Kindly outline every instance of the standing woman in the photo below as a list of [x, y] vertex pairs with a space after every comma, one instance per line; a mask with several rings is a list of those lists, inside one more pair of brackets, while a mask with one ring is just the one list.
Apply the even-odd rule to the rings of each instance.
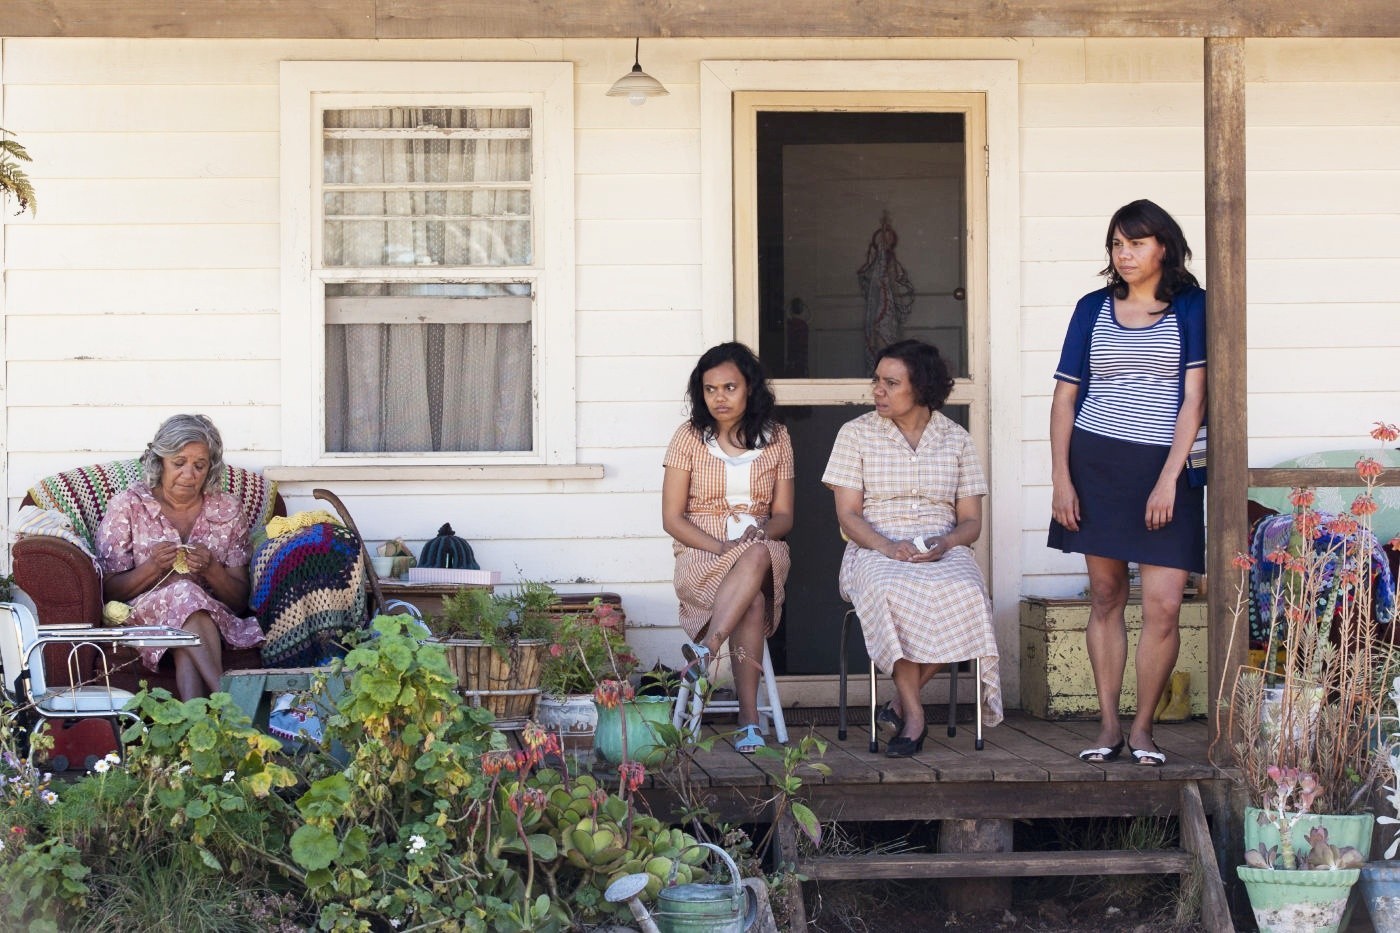
[[[1086, 635], [1102, 720], [1096, 746], [1080, 753], [1082, 760], [1105, 763], [1119, 757], [1126, 742], [1136, 764], [1160, 767], [1166, 760], [1152, 739], [1152, 715], [1178, 658], [1179, 612], [1188, 571], [1204, 571], [1204, 462], [1188, 464], [1199, 435], [1203, 452], [1206, 391], [1205, 293], [1185, 266], [1192, 255], [1179, 226], [1167, 212], [1149, 200], [1137, 200], [1119, 209], [1110, 220], [1106, 238], [1108, 287], [1083, 296], [1072, 315], [1057, 371], [1050, 421], [1053, 493], [1049, 546], [1085, 556], [1090, 585], [1091, 613]], [[1126, 738], [1117, 713], [1128, 651], [1124, 612], [1129, 593], [1128, 561], [1139, 563], [1141, 577], [1143, 622], [1136, 654], [1137, 710]]]
[[941, 412], [954, 383], [937, 348], [916, 340], [902, 340], [877, 352], [872, 389], [875, 410], [846, 423], [839, 432], [822, 482], [832, 489], [839, 525], [848, 542], [840, 568], [840, 593], [855, 606], [870, 657], [880, 670], [890, 672], [898, 695], [879, 712], [877, 722], [894, 733], [885, 750], [888, 757], [909, 757], [921, 751], [928, 732], [920, 691], [945, 664], [976, 658], [980, 661], [985, 723], [995, 726], [1002, 718], [997, 649], [985, 581], [971, 548], [982, 532], [982, 500], [988, 490], [970, 434]]
[[702, 356], [689, 377], [687, 393], [691, 408], [691, 418], [677, 429], [665, 454], [662, 509], [663, 527], [674, 540], [675, 569], [674, 584], [680, 603], [680, 623], [691, 640], [682, 649], [688, 663], [684, 675], [693, 680], [705, 674], [710, 660], [729, 642], [739, 711], [736, 750], [747, 754], [766, 744], [758, 729], [757, 692], [765, 641], [778, 627], [790, 563], [788, 546], [782, 539], [792, 528], [795, 466], [787, 430], [772, 419], [775, 400], [759, 359], [743, 344], [731, 342], [713, 347]]

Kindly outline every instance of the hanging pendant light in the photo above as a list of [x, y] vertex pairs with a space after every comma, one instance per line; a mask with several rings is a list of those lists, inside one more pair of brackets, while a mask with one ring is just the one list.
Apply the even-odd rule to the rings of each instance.
[[648, 98], [669, 95], [669, 91], [656, 79], [644, 72], [639, 63], [639, 36], [634, 51], [634, 64], [630, 72], [618, 79], [607, 92], [607, 96], [624, 97], [634, 106], [642, 106]]

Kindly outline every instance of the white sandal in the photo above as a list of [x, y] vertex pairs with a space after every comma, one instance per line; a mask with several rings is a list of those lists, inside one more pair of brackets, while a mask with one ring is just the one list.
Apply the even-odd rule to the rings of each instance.
[[742, 754], [750, 755], [760, 748], [766, 748], [766, 742], [762, 736], [756, 723], [740, 727], [738, 737], [734, 743], [735, 750]]

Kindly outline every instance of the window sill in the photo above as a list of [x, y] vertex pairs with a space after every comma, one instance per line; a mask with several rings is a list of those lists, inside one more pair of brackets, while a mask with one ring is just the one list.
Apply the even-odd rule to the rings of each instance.
[[262, 472], [267, 478], [280, 483], [346, 481], [460, 481], [483, 480], [553, 480], [602, 479], [605, 467], [600, 463], [559, 465], [539, 464], [463, 465], [337, 465], [267, 467]]

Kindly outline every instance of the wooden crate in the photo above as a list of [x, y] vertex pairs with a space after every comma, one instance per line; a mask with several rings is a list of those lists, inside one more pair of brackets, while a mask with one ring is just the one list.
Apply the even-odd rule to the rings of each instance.
[[[1024, 598], [1020, 604], [1021, 653], [1020, 658], [1022, 708], [1042, 719], [1090, 719], [1098, 716], [1098, 705], [1084, 635], [1089, 616], [1089, 604], [1085, 599]], [[1207, 603], [1204, 597], [1183, 601], [1180, 626], [1181, 648], [1175, 668], [1191, 674], [1191, 708], [1193, 715], [1204, 715], [1208, 705], [1207, 663], [1208, 657]], [[1141, 625], [1141, 603], [1131, 598], [1126, 611], [1128, 634], [1128, 656], [1119, 712], [1130, 715], [1136, 708], [1136, 679], [1133, 661]]]

